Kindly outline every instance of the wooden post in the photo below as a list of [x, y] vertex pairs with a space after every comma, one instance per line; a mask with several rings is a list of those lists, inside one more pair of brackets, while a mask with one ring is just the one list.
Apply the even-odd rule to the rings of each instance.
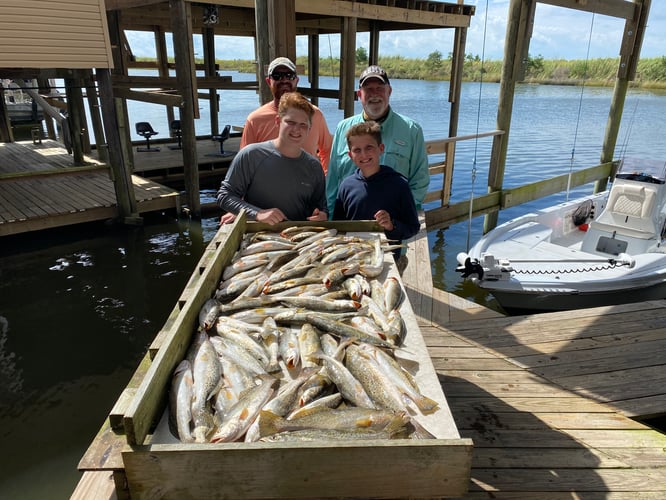
[[[113, 147], [117, 148], [117, 154], [121, 155], [120, 166], [130, 174], [134, 171], [134, 160], [127, 104], [126, 99], [114, 98], [106, 104], [107, 110], [113, 109], [115, 115], [116, 129], [106, 129], [107, 139], [107, 147], [110, 152], [112, 148], [108, 134], [112, 133], [117, 135], [113, 140]], [[111, 71], [111, 83], [113, 75], [127, 76], [130, 56], [129, 45], [123, 32], [120, 27], [120, 11], [116, 10], [107, 11], [107, 22], [109, 29], [109, 35], [111, 44], [114, 67]], [[113, 87], [109, 91], [113, 97]]]
[[340, 70], [341, 88], [341, 104], [345, 118], [354, 114], [355, 75], [355, 59], [357, 22], [357, 18], [353, 17], [344, 17], [343, 22], [341, 38], [341, 66]]
[[92, 74], [92, 70], [88, 70], [84, 78], [87, 99], [97, 151], [99, 160], [106, 163], [108, 160], [108, 152], [106, 148], [99, 146], [106, 144], [106, 141], [104, 137], [104, 131], [100, 111], [100, 107], [97, 92]]
[[[319, 62], [319, 35], [308, 35], [308, 79], [310, 83], [310, 88], [317, 91], [319, 88], [320, 67]], [[318, 96], [314, 95], [311, 98], [311, 102], [317, 106], [319, 102]]]
[[[154, 34], [156, 50], [158, 73], [160, 77], [165, 78], [169, 77], [169, 65], [167, 51], [165, 32], [159, 27], [154, 27]], [[170, 124], [175, 119], [174, 106], [166, 106], [167, 118], [168, 124], [166, 125], [170, 128]]]
[[[612, 161], [621, 122], [629, 82], [635, 78], [636, 69], [640, 54], [642, 42], [652, 0], [643, 0], [636, 3], [637, 14], [631, 19], [626, 20], [623, 36], [620, 62], [607, 122], [601, 156], [600, 163]], [[607, 188], [608, 179], [596, 181], [594, 191], [595, 193], [603, 191]]]
[[269, 24], [269, 42], [274, 44], [271, 55], [271, 59], [276, 57], [285, 56], [296, 62], [296, 37], [295, 18], [296, 20], [295, 0], [268, 0]]
[[0, 142], [14, 142], [13, 132], [11, 126], [11, 124], [7, 108], [5, 104], [4, 95], [4, 87], [0, 83]]
[[378, 26], [378, 22], [374, 20], [370, 22], [369, 43], [368, 65], [378, 65], [379, 49], [380, 31]]
[[458, 132], [458, 128], [461, 92], [465, 51], [467, 28], [455, 28], [453, 56], [451, 63], [451, 72], [449, 92], [449, 101], [451, 104], [449, 128], [449, 137], [455, 137]]
[[[453, 54], [451, 64], [451, 73], [448, 99], [451, 104], [450, 110], [449, 129], [449, 137], [453, 137], [457, 136], [458, 128], [462, 82], [467, 29], [465, 28], [455, 28]], [[445, 149], [444, 163], [445, 167], [443, 183], [443, 188], [441, 201], [443, 206], [447, 206], [450, 199], [452, 178], [454, 169], [456, 142], [450, 142]]]
[[191, 11], [191, 4], [182, 0], [169, 0], [172, 21], [173, 39], [177, 80], [183, 100], [181, 111], [181, 118], [185, 191], [190, 215], [197, 218], [201, 216], [201, 208], [199, 184], [198, 161], [195, 126], [195, 119], [198, 115], [198, 107], [192, 36]]
[[102, 115], [106, 132], [106, 137], [108, 148], [109, 163], [112, 173], [119, 214], [122, 221], [127, 224], [140, 224], [142, 219], [137, 212], [137, 204], [132, 181], [131, 165], [126, 165], [120, 123], [117, 113], [116, 99], [113, 97], [113, 93], [110, 70], [106, 69], [96, 69], [97, 80], [100, 90], [101, 104], [103, 111]]
[[[83, 94], [83, 89], [86, 88], [86, 84], [85, 77], [90, 70], [76, 70], [77, 76], [76, 80], [77, 84], [77, 88], [80, 95], [80, 102], [78, 108], [80, 129], [80, 133], [83, 155], [88, 155], [92, 152], [91, 144], [90, 129], [87, 122], [87, 118], [85, 110], [85, 100]], [[93, 95], [96, 93], [93, 89]]]
[[270, 89], [265, 82], [266, 73], [265, 68], [267, 68], [271, 60], [270, 37], [264, 36], [258, 36], [259, 33], [269, 33], [268, 10], [268, 0], [255, 0], [255, 37], [257, 61], [256, 71], [259, 91], [259, 99], [261, 104], [265, 104], [273, 99]]
[[[499, 99], [497, 115], [497, 129], [505, 131], [505, 133], [494, 137], [491, 153], [488, 181], [488, 192], [491, 193], [502, 189], [511, 121], [515, 88], [522, 63], [520, 56], [523, 52], [522, 43], [528, 43], [524, 36], [527, 29], [527, 21], [530, 4], [535, 0], [511, 0], [509, 8]], [[498, 219], [498, 210], [486, 215], [484, 221], [484, 234], [496, 226]]]
[[[214, 28], [210, 27], [205, 27], [202, 34], [204, 54], [204, 58], [205, 76], [210, 77], [217, 75], [216, 68], [215, 43], [214, 37], [215, 33]], [[219, 135], [219, 106], [217, 89], [212, 87], [209, 92], [210, 126], [212, 136]]]
[[83, 131], [82, 124], [80, 119], [83, 102], [82, 94], [80, 86], [80, 79], [72, 77], [65, 78], [65, 83], [67, 99], [67, 106], [69, 115], [67, 119], [69, 127], [74, 165], [84, 165], [84, 157], [82, 135]]

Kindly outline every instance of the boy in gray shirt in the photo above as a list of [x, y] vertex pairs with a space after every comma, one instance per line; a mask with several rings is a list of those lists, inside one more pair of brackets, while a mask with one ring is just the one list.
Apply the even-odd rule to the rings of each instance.
[[230, 213], [222, 216], [221, 223], [232, 222], [241, 209], [246, 209], [249, 219], [272, 224], [287, 220], [304, 220], [323, 221], [328, 219], [325, 191], [325, 177], [318, 159], [302, 150], [302, 145], [308, 135], [314, 110], [311, 104], [300, 93], [292, 92], [281, 96], [278, 112], [279, 132], [277, 139], [245, 146], [235, 157], [217, 195], [218, 206]]

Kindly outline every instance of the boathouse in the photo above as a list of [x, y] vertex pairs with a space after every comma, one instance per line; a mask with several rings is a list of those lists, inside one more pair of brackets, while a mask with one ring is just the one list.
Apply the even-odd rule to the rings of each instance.
[[[0, 193], [2, 212], [0, 219], [0, 234], [5, 235], [100, 219], [116, 219], [126, 223], [138, 223], [140, 212], [179, 206], [177, 192], [132, 176], [131, 162], [123, 145], [127, 143], [116, 110], [123, 104], [114, 97], [111, 78], [113, 60], [104, 0], [66, 0], [54, 2], [43, 0], [28, 0], [20, 3], [0, 0], [0, 35], [0, 77], [4, 80], [11, 80], [41, 107], [49, 137], [43, 139], [41, 122], [34, 123], [31, 132], [32, 144], [15, 143], [9, 109], [11, 105], [0, 94], [0, 140], [1, 144]], [[91, 151], [91, 141], [84, 108], [84, 91], [91, 114], [91, 125], [98, 150], [104, 151], [97, 160], [87, 156]], [[64, 80], [64, 89], [53, 89], [50, 82], [56, 79]]]
[[[457, 118], [466, 36], [475, 8], [461, 3], [413, 0], [357, 1], [312, 1], [278, 0], [193, 2], [186, 0], [66, 0], [55, 2], [32, 0], [15, 6], [6, 0], [2, 0], [3, 28], [0, 40], [4, 47], [12, 47], [0, 59], [0, 77], [19, 80], [33, 78], [43, 86], [33, 90], [36, 99], [40, 99], [50, 78], [65, 78], [66, 104], [51, 101], [48, 114], [60, 125], [60, 139], [73, 154], [73, 163], [80, 168], [94, 143], [94, 158], [110, 166], [116, 187], [120, 220], [136, 223], [138, 212], [130, 184], [135, 162], [129, 131], [137, 124], [128, 123], [127, 100], [137, 100], [166, 106], [170, 124], [178, 117], [179, 126], [179, 158], [185, 190], [185, 204], [190, 215], [201, 215], [199, 192], [201, 154], [194, 123], [199, 117], [199, 106], [204, 103], [210, 107], [212, 137], [219, 137], [218, 109], [219, 89], [255, 89], [263, 103], [270, 94], [263, 82], [264, 68], [275, 56], [284, 55], [296, 59], [296, 36], [308, 36], [308, 62], [306, 72], [311, 87], [300, 89], [315, 102], [320, 98], [337, 99], [346, 116], [353, 113], [356, 72], [355, 57], [357, 33], [368, 32], [370, 37], [369, 64], [378, 62], [381, 31], [435, 28], [455, 30], [453, 47], [442, 47], [440, 51], [452, 54], [449, 137], [457, 134]], [[248, 36], [256, 42], [256, 82], [234, 82], [231, 78], [218, 75], [215, 60], [226, 56], [215, 52], [216, 35]], [[338, 32], [341, 38], [339, 86], [333, 90], [319, 87], [319, 50], [320, 36]], [[129, 30], [148, 31], [154, 34], [156, 61], [148, 64], [137, 62], [125, 33]], [[13, 141], [8, 117], [3, 112], [0, 116], [1, 141]], [[195, 58], [192, 39], [201, 36], [204, 48], [203, 63]], [[131, 76], [130, 70], [137, 67], [157, 69], [155, 77]], [[9, 221], [30, 219], [32, 215], [27, 211], [9, 216]], [[167, 35], [171, 35], [174, 55], [173, 62], [167, 55]], [[82, 90], [87, 100], [92, 124], [86, 123]], [[56, 139], [56, 132], [48, 116], [46, 122], [50, 138]], [[54, 110], [54, 106], [66, 107], [67, 120]], [[40, 11], [40, 25], [36, 28], [32, 15]], [[41, 227], [56, 226], [56, 218], [52, 218]], [[444, 186], [435, 196], [446, 199]], [[168, 191], [160, 194], [160, 198], [173, 197]], [[439, 173], [446, 167], [440, 162]]]

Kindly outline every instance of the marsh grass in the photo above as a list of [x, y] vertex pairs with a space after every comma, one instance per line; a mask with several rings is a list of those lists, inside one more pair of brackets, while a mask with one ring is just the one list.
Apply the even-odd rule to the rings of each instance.
[[[527, 83], [567, 85], [613, 86], [615, 81], [619, 64], [619, 58], [602, 58], [585, 60], [544, 59], [540, 57], [528, 57], [523, 81]], [[442, 56], [439, 52], [434, 52], [426, 59], [414, 59], [397, 56], [380, 57], [379, 63], [393, 79], [450, 80], [451, 60]], [[638, 63], [635, 80], [631, 82], [632, 87], [652, 89], [666, 89], [666, 56], [642, 59]], [[500, 82], [502, 69], [502, 61], [495, 60], [481, 61], [478, 56], [467, 55], [463, 67], [463, 81], [475, 81]], [[244, 73], [254, 73], [256, 69], [255, 61], [234, 59], [235, 60], [216, 60], [220, 70], [237, 71]], [[320, 75], [325, 76], [339, 76], [340, 62], [338, 58], [322, 58], [320, 62]], [[299, 56], [296, 63], [307, 70], [307, 56]], [[356, 65], [357, 76], [367, 64], [364, 60]], [[148, 58], [137, 58], [143, 61], [155, 61]], [[196, 62], [203, 63], [203, 59]]]

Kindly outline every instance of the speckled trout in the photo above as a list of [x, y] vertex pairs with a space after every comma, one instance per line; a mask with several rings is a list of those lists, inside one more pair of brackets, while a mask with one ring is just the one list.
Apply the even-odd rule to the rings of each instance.
[[228, 411], [224, 416], [221, 422], [217, 422], [216, 428], [210, 440], [212, 442], [229, 442], [234, 441], [242, 437], [255, 419], [261, 409], [269, 400], [273, 395], [279, 383], [279, 379], [267, 374], [261, 376], [262, 383], [249, 389], [242, 394], [240, 400], [232, 407]]

